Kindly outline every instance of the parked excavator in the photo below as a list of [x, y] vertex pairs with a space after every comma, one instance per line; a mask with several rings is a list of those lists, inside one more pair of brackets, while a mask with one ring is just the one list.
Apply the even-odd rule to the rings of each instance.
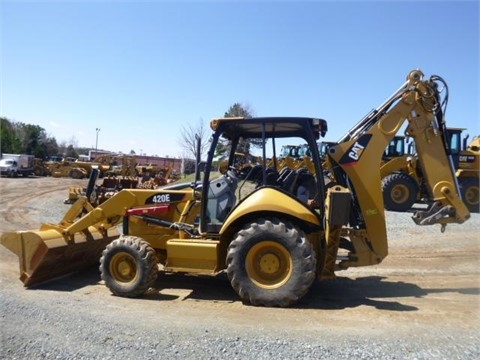
[[[39, 230], [8, 232], [2, 235], [0, 243], [19, 256], [21, 281], [28, 287], [96, 263], [99, 267], [101, 278], [114, 295], [126, 297], [139, 297], [154, 285], [159, 269], [168, 272], [211, 274], [226, 272], [231, 285], [243, 302], [263, 306], [289, 306], [301, 300], [317, 279], [333, 279], [336, 271], [353, 267], [379, 264], [388, 254], [385, 214], [379, 168], [385, 148], [406, 121], [409, 135], [414, 139], [420, 163], [434, 202], [426, 210], [419, 210], [412, 216], [416, 225], [439, 225], [442, 232], [449, 223], [463, 223], [471, 216], [461, 198], [445, 136], [444, 112], [447, 98], [441, 94], [446, 88], [444, 80], [435, 74], [426, 80], [420, 69], [409, 72], [405, 82], [384, 104], [368, 113], [345, 137], [342, 142], [329, 148], [328, 157], [331, 165], [332, 181], [326, 186], [317, 141], [327, 133], [327, 121], [318, 118], [276, 117], [214, 119], [209, 123], [213, 132], [207, 160], [201, 163], [198, 156], [194, 181], [151, 190], [124, 189], [96, 207], [94, 204], [96, 177], [90, 176], [86, 194], [74, 203], [59, 224], [43, 224]], [[284, 168], [279, 172], [267, 171], [267, 158], [276, 159], [276, 139], [290, 144], [289, 138], [301, 138], [310, 148], [314, 172]], [[239, 144], [254, 138], [262, 143], [262, 163], [257, 164], [262, 175], [253, 181], [247, 175], [242, 179], [238, 178], [234, 164], [235, 152]], [[214, 176], [215, 150], [218, 143], [226, 141], [230, 144], [229, 166], [223, 174]]]

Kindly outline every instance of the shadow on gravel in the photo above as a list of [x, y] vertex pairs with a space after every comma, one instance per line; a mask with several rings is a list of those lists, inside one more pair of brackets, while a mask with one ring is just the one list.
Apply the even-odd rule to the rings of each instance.
[[226, 302], [236, 302], [241, 300], [230, 285], [230, 283], [225, 273], [210, 276], [206, 275], [198, 275], [160, 272], [154, 287], [150, 291], [144, 298], [150, 300], [158, 300], [163, 299], [165, 295], [160, 293], [164, 289], [186, 290], [190, 293], [182, 299], [186, 300], [191, 299], [196, 300], [200, 300]]
[[[314, 285], [309, 293], [298, 306], [300, 308], [316, 308], [328, 310], [332, 310], [356, 307], [364, 305], [374, 307], [381, 310], [400, 311], [414, 311], [419, 309], [413, 306], [401, 304], [397, 298], [418, 297], [423, 297], [429, 293], [415, 284], [403, 282], [397, 282], [387, 281], [385, 277], [373, 276], [359, 278], [353, 279], [345, 277], [338, 277], [334, 280], [330, 280], [319, 282]], [[396, 298], [389, 301], [384, 299], [386, 298]]]
[[97, 284], [101, 281], [98, 266], [94, 266], [80, 272], [67, 275], [44, 282], [28, 288], [28, 289], [37, 290], [63, 291], [67, 292], [77, 290], [85, 287], [90, 286]]
[[[417, 307], [403, 304], [398, 300], [402, 298], [420, 298], [432, 293], [438, 293], [455, 292], [467, 295], [479, 295], [480, 289], [476, 288], [434, 289], [424, 289], [412, 283], [388, 281], [386, 277], [371, 276], [353, 279], [339, 276], [336, 280], [316, 282], [309, 293], [297, 304], [291, 308], [306, 309], [334, 310], [357, 307], [364, 305], [387, 311], [417, 311]], [[163, 289], [170, 289], [187, 290], [190, 294], [183, 299], [189, 299], [228, 302], [237, 302], [241, 300], [231, 287], [228, 278], [224, 273], [214, 276], [203, 276], [160, 273], [154, 288], [144, 298], [150, 300], [157, 300], [164, 299], [164, 295], [160, 293]], [[392, 300], [385, 300], [392, 297]]]
[[[475, 295], [480, 293], [480, 288], [456, 288], [434, 289], [425, 289], [411, 283], [396, 281], [388, 281], [386, 277], [372, 276], [353, 279], [345, 277], [338, 277], [334, 280], [330, 281], [324, 281], [315, 283], [311, 290], [303, 300], [298, 304], [297, 308], [312, 308], [328, 310], [332, 310], [356, 307], [362, 305], [374, 307], [380, 310], [397, 311], [417, 311], [418, 307], [403, 304], [399, 302], [399, 298], [420, 298], [433, 293], [443, 293], [454, 292], [467, 295]], [[391, 301], [385, 300], [392, 297]]]
[[[420, 298], [429, 294], [454, 292], [466, 295], [480, 295], [480, 288], [462, 288], [424, 289], [414, 284], [400, 281], [388, 281], [386, 277], [369, 276], [354, 279], [346, 277], [338, 277], [334, 280], [316, 282], [309, 293], [297, 304], [291, 308], [304, 309], [336, 310], [361, 306], [370, 306], [380, 310], [395, 311], [417, 311], [417, 307], [403, 304], [398, 300], [404, 298]], [[184, 291], [189, 294], [182, 297], [182, 301], [193, 300], [228, 302], [232, 303], [241, 301], [231, 286], [226, 274], [222, 273], [214, 276], [197, 275], [160, 272], [153, 288], [138, 300], [163, 301], [170, 301], [177, 300], [179, 296], [161, 293], [163, 290], [170, 289]], [[35, 286], [30, 289], [57, 291], [72, 291], [89, 286], [103, 286], [97, 267], [93, 267], [85, 271], [60, 278]]]

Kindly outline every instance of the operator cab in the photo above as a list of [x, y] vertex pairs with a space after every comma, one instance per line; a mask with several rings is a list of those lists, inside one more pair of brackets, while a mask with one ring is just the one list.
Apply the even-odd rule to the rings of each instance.
[[[225, 118], [212, 120], [210, 125], [214, 132], [211, 139], [211, 145], [205, 165], [201, 188], [208, 191], [202, 191], [201, 231], [214, 233], [218, 232], [231, 211], [247, 197], [264, 187], [273, 187], [306, 204], [314, 200], [322, 206], [324, 195], [324, 185], [320, 160], [316, 141], [325, 135], [327, 128], [326, 120], [311, 118], [285, 117], [267, 117], [265, 118]], [[307, 148], [309, 155], [301, 158], [283, 157], [282, 150], [296, 143]]]

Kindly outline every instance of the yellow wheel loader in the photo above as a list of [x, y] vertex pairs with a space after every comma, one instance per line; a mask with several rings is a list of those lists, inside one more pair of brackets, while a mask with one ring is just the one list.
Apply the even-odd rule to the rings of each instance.
[[[404, 123], [408, 122], [408, 134], [415, 140], [421, 166], [434, 201], [428, 209], [416, 212], [412, 218], [417, 225], [440, 224], [442, 232], [448, 223], [464, 223], [471, 215], [461, 200], [452, 163], [447, 153], [446, 139], [442, 136], [444, 103], [439, 89], [444, 82], [438, 75], [426, 79], [420, 70], [410, 72], [402, 87], [381, 106], [361, 120], [341, 143], [330, 147], [328, 153], [332, 181], [326, 186], [317, 141], [327, 132], [327, 121], [315, 118], [280, 117], [215, 119], [209, 124], [213, 132], [207, 160], [202, 163], [198, 157], [195, 180], [191, 183], [173, 184], [158, 190], [124, 189], [95, 207], [95, 176], [90, 177], [85, 196], [76, 201], [58, 224], [43, 224], [39, 230], [10, 232], [1, 235], [1, 243], [19, 256], [20, 264], [20, 278], [27, 287], [99, 262], [100, 276], [113, 294], [125, 297], [140, 297], [154, 284], [158, 271], [205, 274], [226, 273], [232, 286], [242, 301], [256, 305], [285, 307], [300, 301], [316, 279], [332, 279], [336, 270], [378, 264], [388, 255], [386, 226], [380, 174], [380, 166], [385, 148]], [[267, 158], [276, 158], [278, 139], [280, 143], [306, 143], [310, 147], [313, 172], [305, 169], [267, 170]], [[234, 161], [238, 145], [253, 138], [263, 143], [258, 171], [261, 176], [239, 178]], [[213, 170], [216, 146], [226, 140], [230, 143], [229, 168], [219, 176]]]
[[[415, 203], [421, 202], [426, 203], [431, 202], [428, 187], [424, 178], [414, 146], [409, 146], [409, 150], [405, 153], [401, 152], [403, 142], [399, 141], [394, 145], [393, 141], [387, 149], [397, 149], [397, 151], [391, 150], [391, 155], [384, 156], [385, 161], [380, 168], [385, 206], [387, 210], [403, 212], [410, 210]], [[480, 138], [476, 136], [467, 147], [468, 136], [462, 139], [462, 132], [466, 129], [458, 128], [445, 128], [444, 132], [447, 138], [447, 152], [451, 157], [460, 189], [461, 196], [470, 212], [479, 212], [480, 152]]]
[[[448, 129], [451, 140], [452, 138], [450, 149], [451, 149], [455, 170], [457, 168], [456, 175], [459, 185], [462, 198], [470, 212], [480, 213], [480, 198], [479, 194], [480, 184], [480, 135], [475, 136], [469, 144], [467, 145], [468, 136], [460, 141], [460, 135], [463, 129]], [[462, 147], [460, 148], [455, 148], [455, 144]]]

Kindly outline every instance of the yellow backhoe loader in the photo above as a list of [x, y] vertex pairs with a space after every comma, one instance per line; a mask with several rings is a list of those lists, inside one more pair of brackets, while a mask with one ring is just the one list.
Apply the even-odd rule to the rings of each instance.
[[[329, 147], [328, 156], [331, 166], [332, 180], [327, 186], [324, 182], [322, 163], [316, 142], [327, 132], [327, 121], [315, 118], [279, 117], [213, 119], [210, 124], [213, 134], [207, 160], [202, 165], [198, 157], [195, 180], [191, 183], [177, 184], [151, 190], [124, 189], [97, 206], [93, 206], [95, 194], [95, 176], [90, 177], [85, 196], [76, 201], [58, 224], [43, 224], [39, 230], [10, 232], [1, 235], [1, 243], [19, 256], [20, 264], [20, 278], [27, 287], [99, 262], [101, 278], [114, 295], [128, 297], [140, 296], [153, 286], [159, 270], [170, 272], [213, 274], [225, 271], [234, 290], [244, 302], [264, 306], [288, 306], [301, 300], [316, 279], [332, 279], [335, 271], [352, 267], [379, 264], [388, 254], [386, 226], [380, 174], [380, 165], [385, 148], [404, 123], [408, 122], [408, 133], [415, 141], [420, 163], [434, 201], [428, 209], [417, 211], [412, 218], [417, 225], [440, 224], [442, 232], [448, 223], [464, 223], [471, 216], [460, 197], [454, 171], [442, 130], [445, 126], [443, 112], [445, 105], [440, 92], [444, 81], [436, 75], [426, 79], [420, 69], [408, 73], [406, 81], [394, 95], [360, 121], [339, 144]], [[267, 158], [276, 156], [276, 139], [284, 143], [308, 143], [314, 170], [283, 168], [281, 172], [267, 171]], [[242, 180], [238, 178], [234, 164], [236, 147], [247, 139], [254, 139], [263, 143], [259, 177], [252, 181], [247, 174]], [[216, 147], [221, 139], [230, 143], [229, 167], [225, 173], [213, 179]]]

